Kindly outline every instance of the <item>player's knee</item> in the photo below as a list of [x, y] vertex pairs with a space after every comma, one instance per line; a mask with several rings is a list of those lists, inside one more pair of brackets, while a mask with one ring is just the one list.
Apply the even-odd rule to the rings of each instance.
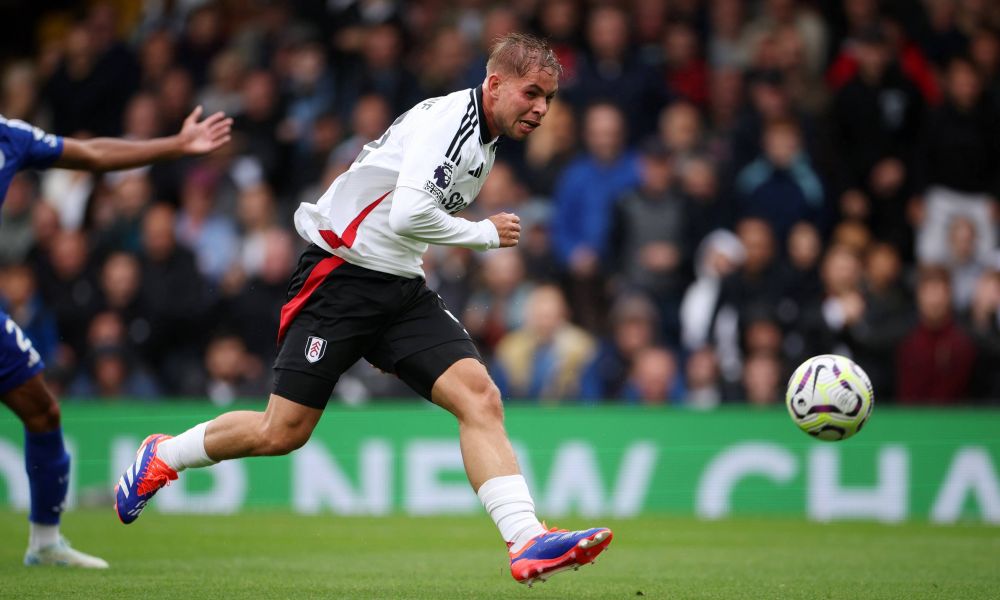
[[502, 425], [504, 417], [503, 405], [500, 391], [494, 383], [488, 379], [473, 386], [468, 395], [463, 416], [463, 420], [467, 423], [488, 426]]
[[310, 436], [310, 432], [301, 427], [286, 427], [266, 427], [262, 435], [262, 439], [260, 445], [263, 451], [262, 454], [270, 456], [286, 455], [302, 447], [308, 440]]
[[52, 431], [60, 427], [61, 423], [61, 411], [58, 403], [50, 396], [42, 398], [41, 396], [38, 400], [37, 410], [25, 416], [23, 420], [26, 429], [33, 433], [40, 433]]
[[490, 380], [486, 390], [482, 393], [483, 397], [484, 412], [492, 419], [502, 423], [504, 418], [504, 411], [500, 389]]

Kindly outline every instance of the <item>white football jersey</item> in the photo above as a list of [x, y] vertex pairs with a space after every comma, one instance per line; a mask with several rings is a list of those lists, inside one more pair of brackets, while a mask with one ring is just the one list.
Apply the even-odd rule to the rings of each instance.
[[[301, 236], [350, 263], [377, 271], [408, 277], [423, 277], [422, 256], [428, 247], [427, 243], [395, 233], [390, 225], [390, 213], [397, 188], [412, 188], [430, 194], [439, 209], [451, 215], [467, 207], [477, 196], [494, 162], [497, 139], [491, 139], [485, 120], [481, 88], [471, 88], [421, 102], [395, 120], [380, 138], [367, 144], [349, 169], [338, 177], [316, 203], [302, 203], [295, 213], [295, 226]], [[495, 247], [495, 243], [457, 243], [482, 250]], [[459, 226], [453, 217], [446, 219]], [[446, 238], [434, 243], [448, 243]], [[495, 228], [490, 231], [496, 241]], [[473, 225], [463, 221], [460, 226]]]

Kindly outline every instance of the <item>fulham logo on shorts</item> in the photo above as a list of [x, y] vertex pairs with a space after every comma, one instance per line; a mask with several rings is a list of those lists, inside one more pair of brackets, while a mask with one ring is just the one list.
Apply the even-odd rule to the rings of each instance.
[[327, 345], [327, 341], [325, 339], [309, 335], [305, 349], [305, 357], [308, 362], [315, 363], [320, 360], [324, 356]]

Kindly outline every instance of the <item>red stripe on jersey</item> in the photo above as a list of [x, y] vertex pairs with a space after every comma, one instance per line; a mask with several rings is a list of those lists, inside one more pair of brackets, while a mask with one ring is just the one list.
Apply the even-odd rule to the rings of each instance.
[[284, 305], [281, 310], [278, 337], [279, 345], [286, 334], [288, 328], [294, 319], [314, 292], [330, 273], [345, 262], [341, 257], [331, 256], [320, 261], [315, 265], [295, 297]]
[[362, 222], [391, 192], [391, 190], [377, 199], [360, 212], [350, 224], [345, 229], [342, 235], [339, 236], [331, 230], [319, 230], [321, 237], [329, 244], [332, 249], [336, 249], [342, 246], [349, 248], [352, 247], [357, 235], [357, 230]]

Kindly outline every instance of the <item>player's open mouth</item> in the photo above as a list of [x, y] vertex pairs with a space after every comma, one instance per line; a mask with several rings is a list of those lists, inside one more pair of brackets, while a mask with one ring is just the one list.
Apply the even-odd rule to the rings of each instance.
[[525, 133], [529, 133], [533, 131], [541, 124], [535, 121], [524, 120], [520, 120], [518, 123], [521, 128]]

